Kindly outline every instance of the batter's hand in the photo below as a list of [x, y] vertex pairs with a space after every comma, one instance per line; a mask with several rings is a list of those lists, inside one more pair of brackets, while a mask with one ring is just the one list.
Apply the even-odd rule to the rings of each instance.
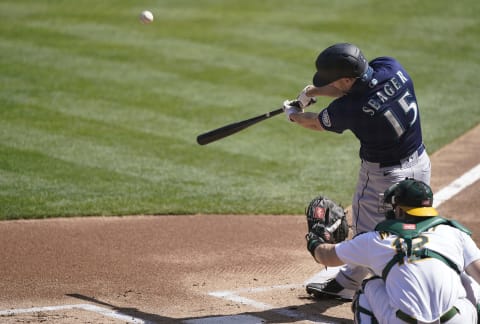
[[303, 112], [303, 110], [300, 106], [300, 105], [299, 101], [295, 100], [285, 100], [283, 104], [283, 109], [286, 115], [288, 120], [293, 122], [293, 121], [290, 117], [291, 114], [295, 113], [299, 113]]
[[317, 101], [315, 97], [311, 97], [307, 95], [308, 90], [314, 87], [313, 85], [307, 85], [300, 93], [297, 98], [297, 100], [300, 104], [300, 108], [306, 108], [316, 103]]

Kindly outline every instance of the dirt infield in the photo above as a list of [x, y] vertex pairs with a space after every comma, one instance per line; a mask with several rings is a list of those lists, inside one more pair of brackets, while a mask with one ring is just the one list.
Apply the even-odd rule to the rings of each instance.
[[[192, 215], [188, 216], [149, 216], [52, 219], [33, 221], [0, 221], [0, 323], [204, 323], [305, 323], [310, 322], [351, 323], [350, 303], [311, 300], [305, 292], [303, 282], [321, 270], [306, 251], [303, 237], [306, 227], [304, 217], [297, 215], [275, 216]], [[432, 155], [432, 186], [435, 192], [445, 187], [480, 163], [477, 151], [480, 146], [480, 125], [458, 140]], [[473, 239], [480, 244], [480, 224], [475, 214], [479, 206], [480, 181], [477, 181], [438, 207], [442, 215], [456, 218], [473, 230]]]

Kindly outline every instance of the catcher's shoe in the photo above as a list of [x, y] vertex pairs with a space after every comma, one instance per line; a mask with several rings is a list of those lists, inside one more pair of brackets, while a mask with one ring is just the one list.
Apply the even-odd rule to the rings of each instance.
[[318, 299], [337, 299], [347, 301], [352, 301], [355, 291], [350, 289], [347, 289], [342, 286], [333, 278], [321, 283], [311, 283], [307, 284], [306, 289], [307, 293]]

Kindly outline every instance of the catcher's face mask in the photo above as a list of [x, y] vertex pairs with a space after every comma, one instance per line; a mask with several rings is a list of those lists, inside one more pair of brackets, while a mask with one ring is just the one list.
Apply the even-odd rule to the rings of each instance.
[[393, 196], [386, 199], [384, 193], [379, 194], [378, 212], [385, 215], [386, 219], [395, 219], [395, 207], [392, 201]]
[[385, 215], [386, 219], [395, 219], [395, 192], [398, 187], [398, 184], [395, 184], [391, 186], [383, 193], [379, 193], [379, 201], [378, 206], [379, 213], [383, 213]]

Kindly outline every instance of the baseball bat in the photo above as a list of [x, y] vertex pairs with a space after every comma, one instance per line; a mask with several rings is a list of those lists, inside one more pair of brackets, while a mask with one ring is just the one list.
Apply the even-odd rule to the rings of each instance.
[[233, 123], [224, 126], [210, 131], [197, 136], [197, 144], [204, 145], [221, 139], [236, 133], [240, 131], [257, 123], [270, 118], [279, 114], [283, 112], [283, 108], [280, 108], [261, 115], [256, 116], [248, 119]]

